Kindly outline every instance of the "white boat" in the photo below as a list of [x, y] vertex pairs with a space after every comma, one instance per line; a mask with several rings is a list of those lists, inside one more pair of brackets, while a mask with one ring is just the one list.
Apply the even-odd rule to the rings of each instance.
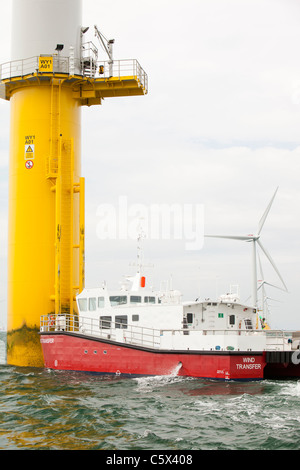
[[299, 338], [297, 332], [272, 331], [259, 316], [256, 308], [241, 303], [238, 294], [231, 292], [215, 300], [207, 299], [200, 301], [182, 302], [182, 296], [179, 291], [168, 288], [156, 292], [148, 288], [139, 263], [136, 275], [116, 291], [109, 291], [106, 285], [94, 288], [85, 288], [77, 297], [78, 314], [71, 315], [61, 314], [41, 317], [40, 337], [46, 368], [83, 371], [131, 376], [146, 375], [168, 375], [176, 371], [177, 375], [226, 380], [252, 380], [265, 378], [300, 377], [300, 367], [297, 360], [299, 348]]

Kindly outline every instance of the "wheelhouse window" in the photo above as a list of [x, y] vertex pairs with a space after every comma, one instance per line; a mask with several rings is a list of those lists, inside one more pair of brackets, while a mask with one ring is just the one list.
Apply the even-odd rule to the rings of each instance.
[[115, 326], [116, 328], [127, 329], [127, 325], [128, 323], [127, 319], [127, 315], [120, 315], [115, 317]]
[[135, 314], [133, 315], [132, 316], [132, 321], [139, 321], [139, 315]]
[[112, 306], [122, 305], [127, 303], [127, 296], [121, 296], [117, 295], [119, 296], [111, 296], [109, 297], [111, 305]]
[[100, 316], [99, 321], [99, 325], [100, 329], [107, 329], [111, 328], [111, 323], [112, 317], [110, 316]]
[[245, 326], [245, 328], [248, 330], [253, 329], [252, 320], [250, 319], [246, 319], [244, 320]]
[[187, 323], [189, 324], [193, 323], [193, 313], [187, 313]]
[[92, 297], [94, 298], [89, 298], [89, 311], [95, 311], [96, 309], [96, 297]]
[[87, 299], [85, 298], [81, 298], [77, 300], [79, 301], [78, 302], [80, 311], [87, 311]]
[[105, 304], [105, 302], [104, 297], [98, 297], [98, 308], [104, 308]]
[[155, 304], [155, 297], [153, 296], [145, 296], [144, 298], [144, 302], [146, 303], [150, 303]]
[[130, 296], [130, 303], [141, 303], [141, 296], [136, 296], [132, 295], [134, 296]]

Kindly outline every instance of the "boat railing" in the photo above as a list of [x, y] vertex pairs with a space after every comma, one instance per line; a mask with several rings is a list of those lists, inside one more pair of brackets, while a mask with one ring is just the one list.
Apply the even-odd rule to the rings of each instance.
[[293, 349], [293, 333], [292, 331], [282, 330], [266, 330], [266, 349], [269, 350], [286, 350]]
[[292, 332], [280, 330], [258, 330], [254, 329], [236, 330], [232, 329], [228, 330], [215, 330], [217, 329], [205, 330], [175, 329], [156, 329], [128, 324], [121, 321], [117, 322], [113, 322], [109, 317], [104, 319], [84, 317], [76, 315], [62, 314], [57, 315], [51, 314], [40, 317], [40, 332], [71, 332], [76, 334], [140, 346], [152, 348], [160, 348], [162, 338], [169, 336], [176, 337], [196, 336], [209, 336], [209, 335], [230, 337], [237, 336], [266, 336], [265, 346], [266, 350], [288, 350], [292, 348]]
[[40, 332], [71, 332], [77, 334], [82, 335], [135, 345], [152, 348], [160, 348], [160, 338], [161, 330], [151, 328], [132, 325], [121, 322], [114, 322], [109, 319], [90, 318], [84, 317], [79, 317], [75, 315], [60, 315], [49, 314], [41, 317], [40, 328]]
[[231, 329], [223, 330], [212, 329], [208, 330], [202, 330], [202, 335], [208, 335], [241, 336], [256, 336], [261, 335], [266, 337], [266, 350], [289, 350], [292, 346], [292, 331], [282, 330], [253, 329]]

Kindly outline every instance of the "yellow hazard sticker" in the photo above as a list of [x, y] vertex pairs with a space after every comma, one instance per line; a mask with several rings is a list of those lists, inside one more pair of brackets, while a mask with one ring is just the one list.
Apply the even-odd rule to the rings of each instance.
[[35, 147], [34, 143], [29, 145], [25, 145], [25, 159], [34, 159]]

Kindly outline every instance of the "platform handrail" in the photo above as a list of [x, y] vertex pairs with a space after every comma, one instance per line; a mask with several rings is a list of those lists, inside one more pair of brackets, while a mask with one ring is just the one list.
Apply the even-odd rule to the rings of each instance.
[[[85, 77], [95, 79], [120, 79], [124, 77], [133, 77], [137, 79], [142, 87], [146, 92], [148, 89], [148, 76], [136, 59], [125, 59], [109, 61], [96, 61], [91, 63], [90, 67], [86, 67], [86, 63], [79, 59], [72, 58], [53, 55], [49, 55], [53, 60], [53, 73], [60, 73], [67, 74], [71, 76], [75, 74]], [[0, 65], [0, 81], [13, 79], [19, 77], [26, 77], [29, 75], [38, 75], [49, 74], [49, 72], [41, 72], [39, 69], [39, 60], [40, 56], [35, 56], [29, 58], [11, 61], [4, 63]]]

